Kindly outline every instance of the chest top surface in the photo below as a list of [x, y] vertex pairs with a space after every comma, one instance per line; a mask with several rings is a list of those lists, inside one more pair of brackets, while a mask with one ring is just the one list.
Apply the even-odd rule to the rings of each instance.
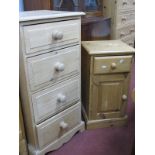
[[129, 53], [133, 54], [134, 52], [136, 50], [123, 42], [119, 40], [105, 40], [107, 41], [103, 40], [105, 41], [84, 41], [83, 40], [82, 45], [85, 49], [90, 55], [101, 54], [122, 54], [120, 53], [125, 54], [131, 54]]
[[36, 11], [24, 11], [19, 13], [19, 22], [31, 21], [43, 19], [51, 19], [64, 17], [68, 17], [81, 16], [86, 14], [82, 12], [74, 12], [62, 11], [58, 11], [42, 10], [38, 10]]

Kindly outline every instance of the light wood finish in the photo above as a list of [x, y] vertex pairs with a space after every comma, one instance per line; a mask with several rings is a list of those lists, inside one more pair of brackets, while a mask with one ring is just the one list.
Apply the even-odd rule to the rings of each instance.
[[[125, 37], [128, 37], [132, 35], [136, 35], [134, 34], [135, 28], [135, 0], [104, 0], [103, 5], [103, 13], [105, 16], [106, 17], [111, 17], [112, 23], [111, 21], [112, 35], [112, 39], [120, 39], [131, 46], [134, 47], [134, 44], [128, 44], [130, 43], [126, 41], [128, 40], [124, 40]], [[135, 37], [133, 37], [132, 40], [133, 43], [135, 38]]]
[[[28, 58], [27, 61], [28, 72], [30, 83], [31, 90], [35, 90], [52, 84], [52, 85], [61, 81], [62, 81], [69, 76], [72, 76], [80, 73], [80, 46], [78, 45], [79, 46], [75, 46], [56, 51], [49, 53], [44, 54], [34, 57]], [[63, 69], [62, 67], [63, 65]]]
[[[83, 41], [82, 44], [82, 84], [84, 89], [82, 91], [83, 115], [85, 119], [86, 123], [86, 129], [96, 128], [125, 125], [127, 118], [126, 113], [126, 109], [128, 98], [128, 88], [130, 77], [131, 66], [132, 62], [132, 58], [134, 53], [134, 49], [123, 43], [120, 41], [111, 40], [113, 41], [92, 41], [88, 42]], [[124, 50], [127, 48], [128, 52]], [[87, 51], [90, 49], [92, 51]]]
[[27, 54], [43, 50], [48, 49], [52, 50], [51, 49], [56, 47], [58, 46], [60, 47], [67, 44], [78, 42], [80, 38], [80, 28], [79, 30], [80, 25], [80, 21], [78, 20], [68, 20], [70, 21], [65, 21], [50, 23], [41, 24], [25, 26], [23, 29], [24, 33], [24, 37], [26, 49], [26, 52]]
[[107, 56], [112, 55], [116, 55], [129, 54], [133, 54], [134, 49], [132, 47], [128, 46], [126, 46], [126, 43], [121, 42], [123, 41], [117, 40], [107, 40], [103, 41], [84, 41], [82, 42], [82, 46], [86, 49], [86, 53], [87, 51], [89, 55], [109, 55]]
[[[48, 152], [58, 148], [71, 139], [76, 132], [84, 130], [84, 123], [81, 119], [81, 55], [80, 48], [81, 40], [80, 42], [81, 34], [80, 36], [81, 28], [80, 29], [81, 21], [81, 15], [84, 13], [71, 13], [47, 11], [33, 11], [31, 12], [22, 12], [20, 15], [20, 23], [19, 28], [20, 36], [19, 66], [20, 72], [20, 91], [21, 101], [26, 131], [29, 155], [44, 155]], [[55, 28], [59, 28], [65, 32], [66, 38], [61, 32], [54, 32], [54, 39], [59, 40], [63, 40], [62, 44], [52, 42], [48, 42], [48, 37]], [[64, 133], [57, 131], [58, 126], [64, 130]], [[71, 34], [71, 30], [73, 30]]]
[[20, 104], [22, 103], [19, 102], [19, 154], [22, 155], [28, 155], [27, 147], [27, 143], [25, 135], [25, 131], [24, 126], [23, 117], [21, 109], [21, 105]]
[[106, 57], [94, 57], [94, 74], [110, 73], [128, 72], [130, 71], [132, 56], [114, 56], [108, 57], [108, 56]]

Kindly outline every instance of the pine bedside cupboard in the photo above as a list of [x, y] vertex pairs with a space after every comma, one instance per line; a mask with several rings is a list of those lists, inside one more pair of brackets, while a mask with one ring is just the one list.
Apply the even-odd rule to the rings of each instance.
[[85, 14], [81, 12], [64, 12], [43, 10], [41, 11], [33, 11], [21, 12], [19, 20], [20, 42], [19, 62], [20, 70], [20, 94], [27, 139], [29, 155], [43, 155], [46, 153], [56, 149], [69, 140], [76, 132], [84, 130], [84, 123], [81, 119], [81, 15]]
[[109, 40], [105, 41], [82, 41], [82, 62], [81, 66], [82, 72], [82, 94], [83, 114], [86, 124], [87, 129], [99, 128], [106, 127], [116, 126], [120, 126], [125, 124], [127, 120], [126, 110], [128, 95], [128, 90], [130, 75], [131, 66], [134, 53], [134, 48], [133, 48], [119, 40]]

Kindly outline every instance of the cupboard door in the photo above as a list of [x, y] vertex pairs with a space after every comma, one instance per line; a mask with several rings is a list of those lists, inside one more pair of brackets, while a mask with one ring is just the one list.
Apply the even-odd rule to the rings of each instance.
[[116, 74], [118, 75], [111, 74], [113, 75], [94, 76], [92, 81], [91, 98], [91, 102], [90, 106], [91, 111], [90, 116], [92, 119], [99, 119], [112, 118], [116, 118], [124, 116], [126, 107], [127, 99], [127, 92], [128, 78], [129, 74]]

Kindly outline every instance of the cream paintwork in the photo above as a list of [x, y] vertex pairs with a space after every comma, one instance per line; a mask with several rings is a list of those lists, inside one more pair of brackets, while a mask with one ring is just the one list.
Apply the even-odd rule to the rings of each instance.
[[[79, 30], [80, 25], [80, 21], [78, 20], [68, 20], [70, 21], [65, 21], [50, 23], [41, 24], [26, 26], [23, 29], [24, 33], [24, 37], [26, 49], [26, 52], [27, 54], [41, 51], [46, 50], [51, 50], [57, 47], [60, 47], [67, 44], [80, 42], [79, 41], [80, 37], [80, 28]], [[57, 38], [58, 33], [60, 33], [62, 34], [61, 38], [59, 37]], [[57, 36], [56, 34], [57, 31]]]
[[[20, 23], [19, 27], [20, 35], [19, 61], [20, 77], [20, 94], [23, 113], [27, 139], [28, 145], [29, 155], [43, 155], [48, 152], [54, 150], [58, 148], [68, 141], [76, 132], [84, 130], [84, 123], [81, 119], [81, 101], [80, 103], [81, 97], [81, 81], [81, 74], [80, 70], [81, 66], [80, 38], [81, 26], [80, 28], [81, 23], [80, 18], [84, 13], [63, 13], [61, 12], [56, 14], [52, 11], [31, 11], [29, 12], [24, 12], [20, 14]], [[57, 47], [52, 48], [48, 49], [39, 49], [42, 51], [32, 51], [27, 48], [27, 44], [25, 44], [25, 37], [24, 28], [28, 27], [35, 30], [36, 25], [44, 24], [51, 23], [53, 26], [55, 22], [65, 23], [62, 27], [68, 24], [73, 23], [71, 27], [76, 30], [78, 24], [78, 31], [75, 31], [80, 34], [71, 34], [71, 38], [76, 35], [78, 40], [75, 42], [70, 41], [63, 44], [64, 45], [57, 44]], [[70, 127], [70, 129], [65, 132], [60, 136], [55, 139], [48, 140], [48, 137], [42, 140], [38, 136], [42, 135], [39, 131], [38, 135], [36, 128], [40, 129], [41, 124], [41, 132], [45, 134], [44, 129], [46, 129], [46, 122], [51, 125], [48, 128], [48, 132], [50, 132], [50, 128], [55, 129], [54, 120], [59, 117], [60, 120], [64, 115], [64, 118], [66, 113], [67, 120], [70, 120], [66, 126], [65, 122], [59, 122], [59, 125], [65, 128]], [[51, 98], [58, 93], [60, 89], [66, 93], [72, 94], [70, 92], [71, 90], [74, 96], [66, 96], [66, 99], [60, 92], [59, 97], [60, 102], [66, 102], [66, 106], [59, 111], [58, 111], [53, 107], [46, 102], [48, 97]], [[36, 107], [33, 105], [38, 102], [37, 98], [42, 96], [42, 103], [42, 107], [44, 103], [47, 106], [42, 113], [39, 111], [40, 118], [35, 114]], [[56, 113], [49, 116], [46, 112], [47, 109], [53, 110]], [[34, 33], [39, 41], [37, 42], [36, 40], [36, 46], [39, 46], [38, 42], [41, 44], [39, 36]], [[61, 39], [61, 33], [57, 36]], [[77, 118], [73, 119], [74, 113]], [[47, 33], [45, 33], [45, 41], [46, 39]], [[57, 71], [57, 75], [55, 75], [55, 70]], [[76, 21], [75, 24], [71, 21]], [[32, 33], [31, 35], [31, 39], [33, 38]], [[45, 26], [41, 31], [46, 28]], [[44, 144], [44, 148], [42, 145], [39, 144]], [[69, 88], [67, 92], [67, 87]], [[45, 95], [47, 92], [47, 96]], [[76, 121], [78, 118], [78, 122]]]
[[[53, 142], [55, 141], [68, 131], [75, 127], [76, 125], [80, 124], [81, 120], [81, 108], [80, 103], [79, 103], [75, 105], [49, 119], [40, 124], [36, 126], [38, 136], [39, 144], [40, 149], [46, 146], [51, 142]], [[68, 127], [66, 129], [62, 129], [61, 126], [61, 122], [63, 121], [68, 124]]]
[[[71, 106], [71, 105], [76, 103], [79, 99], [80, 101], [80, 78], [78, 77], [74, 78], [73, 78], [62, 83], [51, 88], [51, 87], [40, 92], [36, 93], [32, 95], [33, 106], [34, 108], [34, 114], [35, 120], [37, 124], [41, 121], [42, 121], [48, 118], [65, 109], [67, 108], [65, 107]], [[59, 95], [63, 96], [64, 94], [65, 98], [65, 101], [59, 102], [58, 99]]]
[[[79, 45], [77, 46], [70, 47], [57, 51], [56, 51], [49, 53], [43, 54], [35, 57], [29, 58], [27, 59], [28, 71], [30, 83], [31, 90], [35, 90], [46, 86], [52, 85], [61, 81], [62, 81], [69, 76], [79, 74], [80, 72], [80, 47]], [[57, 71], [56, 68], [57, 63], [60, 63], [64, 65], [64, 70], [60, 71]]]

